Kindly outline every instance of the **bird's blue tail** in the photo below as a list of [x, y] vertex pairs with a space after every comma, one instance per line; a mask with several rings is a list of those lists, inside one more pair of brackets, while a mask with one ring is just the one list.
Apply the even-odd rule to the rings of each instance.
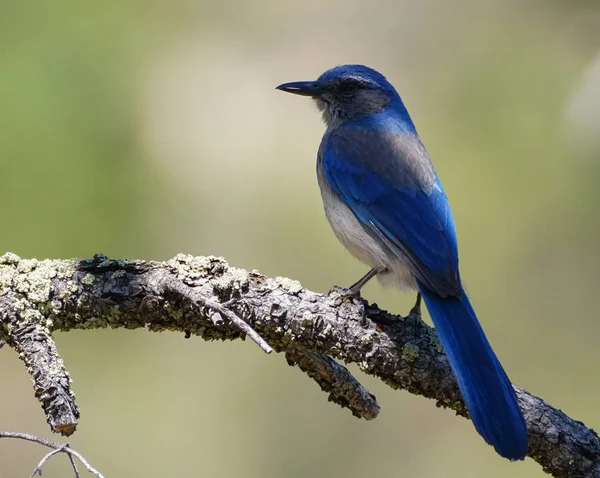
[[523, 459], [527, 453], [528, 447], [526, 426], [511, 383], [491, 347], [478, 321], [474, 311], [464, 290], [461, 298], [442, 298], [422, 285], [420, 289], [438, 335], [450, 362], [475, 427], [488, 444], [492, 445], [499, 454], [506, 458], [513, 460]]

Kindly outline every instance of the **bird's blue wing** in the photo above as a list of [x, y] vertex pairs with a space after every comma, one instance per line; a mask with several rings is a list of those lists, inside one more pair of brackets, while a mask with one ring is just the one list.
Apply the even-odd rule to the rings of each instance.
[[401, 259], [408, 265], [419, 282], [443, 297], [461, 295], [461, 288], [458, 267], [458, 257], [455, 229], [449, 203], [427, 155], [417, 136], [405, 133], [393, 133], [386, 135], [363, 133], [357, 129], [328, 135], [324, 140], [319, 157], [328, 183], [355, 215], [367, 231], [381, 240]]

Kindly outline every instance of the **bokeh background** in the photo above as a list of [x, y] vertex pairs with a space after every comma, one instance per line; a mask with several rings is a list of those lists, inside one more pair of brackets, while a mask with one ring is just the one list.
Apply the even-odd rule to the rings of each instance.
[[[335, 64], [360, 62], [381, 70], [401, 92], [432, 156], [453, 206], [458, 232], [463, 274], [484, 327], [512, 380], [592, 427], [600, 428], [600, 381], [598, 377], [600, 250], [599, 192], [600, 158], [600, 5], [597, 1], [507, 0], [454, 1], [334, 0], [220, 2], [207, 0], [68, 2], [25, 2], [3, 2], [0, 17], [0, 250], [38, 258], [88, 257], [99, 251], [111, 256], [163, 260], [180, 253], [224, 255], [232, 265], [299, 279], [307, 288], [325, 292], [334, 284], [348, 285], [366, 271], [338, 245], [325, 220], [315, 177], [315, 155], [324, 127], [310, 101], [273, 90], [282, 81], [311, 79]], [[352, 368], [380, 401], [383, 410], [375, 422], [360, 421], [326, 400], [315, 384], [278, 355], [266, 356], [251, 342], [209, 343], [175, 334], [103, 330], [57, 334], [56, 339], [72, 377], [82, 415], [79, 429], [69, 442], [108, 477], [388, 477], [542, 477], [541, 468], [531, 460], [515, 464], [502, 460], [478, 436], [468, 421], [436, 408], [434, 402], [392, 389]], [[0, 429], [51, 435], [24, 368], [11, 348], [0, 350]], [[46, 450], [29, 442], [0, 441], [0, 477], [27, 477]], [[369, 284], [365, 296], [392, 311], [407, 312], [414, 297]], [[46, 478], [71, 476], [66, 457], [56, 457], [44, 467]]]

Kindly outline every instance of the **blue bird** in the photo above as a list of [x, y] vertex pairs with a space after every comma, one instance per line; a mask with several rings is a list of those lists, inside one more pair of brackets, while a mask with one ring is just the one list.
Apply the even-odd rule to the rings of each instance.
[[527, 429], [512, 386], [484, 333], [461, 282], [459, 271], [456, 233], [449, 202], [428, 154], [398, 93], [382, 74], [363, 65], [342, 65], [326, 71], [315, 81], [290, 82], [280, 85], [276, 89], [299, 95], [312, 97], [323, 116], [326, 128], [317, 156], [317, 176], [327, 218], [336, 236], [352, 255], [372, 269], [346, 291], [350, 295], [358, 295], [362, 286], [375, 276], [383, 283], [419, 290], [414, 310], [419, 313], [422, 295], [455, 375], [475, 428], [500, 455], [511, 460], [524, 459], [528, 449]]

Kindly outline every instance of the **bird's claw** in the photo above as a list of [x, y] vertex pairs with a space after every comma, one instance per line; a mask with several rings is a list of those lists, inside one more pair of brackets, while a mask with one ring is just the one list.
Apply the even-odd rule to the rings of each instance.
[[348, 288], [344, 288], [339, 286], [333, 286], [327, 295], [337, 295], [341, 299], [348, 299], [352, 301], [356, 301], [360, 307], [361, 319], [361, 325], [366, 328], [367, 324], [366, 307], [367, 301], [360, 296], [360, 290], [353, 289], [352, 287]]
[[332, 287], [328, 294], [329, 295], [336, 294], [342, 298], [351, 299], [361, 299], [360, 291], [352, 288], [353, 287], [347, 288], [342, 287], [337, 285]]

